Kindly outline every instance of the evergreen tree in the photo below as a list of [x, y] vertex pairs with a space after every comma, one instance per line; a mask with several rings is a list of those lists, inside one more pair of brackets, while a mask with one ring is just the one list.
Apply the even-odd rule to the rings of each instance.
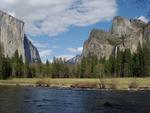
[[3, 53], [3, 47], [1, 43], [0, 44], [0, 79], [4, 78], [3, 77], [3, 69], [2, 71], [3, 63], [4, 56]]
[[43, 76], [42, 73], [42, 63], [37, 61], [36, 61], [32, 63], [31, 66], [32, 77], [42, 77]]
[[10, 77], [12, 72], [12, 69], [10, 60], [7, 56], [7, 58], [3, 58], [2, 63], [2, 79], [6, 79]]
[[140, 75], [140, 68], [139, 59], [137, 53], [134, 53], [132, 56], [132, 69], [133, 77], [139, 77]]
[[143, 57], [144, 53], [143, 55], [143, 50], [141, 46], [140, 42], [139, 42], [137, 50], [137, 55], [138, 59], [137, 60], [139, 61], [137, 61], [139, 65], [138, 66], [139, 72], [139, 76], [143, 76], [144, 74], [144, 55]]
[[127, 77], [131, 76], [132, 74], [132, 58], [130, 49], [126, 49], [124, 53], [124, 57], [122, 58], [124, 58], [122, 64], [123, 62], [124, 67], [123, 65], [124, 69], [123, 68], [124, 71], [124, 76]]
[[21, 55], [18, 60], [18, 64], [19, 68], [18, 66], [19, 70], [18, 69], [19, 72], [19, 77], [24, 77], [24, 65], [22, 55]]
[[145, 76], [150, 76], [150, 42], [146, 42], [145, 44], [144, 42], [143, 49], [143, 56], [144, 64], [143, 62], [144, 66], [143, 64], [144, 67], [143, 72]]
[[90, 65], [91, 63], [91, 72], [89, 73], [93, 74], [90, 76], [94, 77], [95, 76], [96, 78], [96, 68], [98, 64], [98, 60], [97, 56], [93, 55], [95, 56], [91, 56], [90, 60], [91, 59]]
[[13, 73], [14, 78], [15, 77], [19, 77], [19, 55], [18, 50], [16, 50], [12, 59]]
[[81, 63], [80, 72], [80, 76], [82, 79], [85, 75], [86, 69], [86, 57], [83, 57]]
[[46, 63], [47, 64], [43, 64], [42, 67], [42, 71], [44, 78], [46, 76], [47, 77], [50, 73], [50, 64], [47, 58]]
[[30, 76], [30, 72], [31, 74], [30, 69], [30, 64], [28, 59], [26, 57], [24, 67], [24, 77], [25, 77], [29, 78]]
[[115, 59], [114, 55], [111, 55], [108, 62], [109, 62], [109, 64], [107, 68], [108, 68], [111, 75], [114, 76], [115, 76]]
[[104, 76], [104, 65], [101, 63], [100, 63], [96, 65], [96, 78], [103, 78]]
[[115, 72], [117, 77], [120, 77], [121, 73], [122, 61], [123, 56], [123, 52], [118, 49], [117, 56], [115, 62]]

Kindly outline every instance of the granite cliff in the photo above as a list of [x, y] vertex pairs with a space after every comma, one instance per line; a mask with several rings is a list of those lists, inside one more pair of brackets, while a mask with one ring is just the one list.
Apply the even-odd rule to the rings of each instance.
[[24, 44], [25, 56], [29, 61], [30, 62], [35, 62], [36, 61], [41, 62], [41, 59], [39, 53], [37, 49], [32, 43], [30, 40], [29, 41], [26, 35], [24, 37]]
[[137, 52], [136, 51], [139, 43], [143, 44], [144, 41], [150, 40], [150, 23], [146, 23], [138, 19], [129, 19], [122, 17], [118, 16], [113, 19], [112, 26], [109, 32], [106, 32], [102, 30], [97, 30], [95, 29], [91, 31], [89, 39], [86, 41], [85, 42], [83, 48], [82, 56], [86, 57], [89, 55], [96, 55], [98, 58], [105, 57], [108, 59], [110, 55], [114, 54], [114, 55], [116, 54], [118, 49], [122, 51], [123, 51], [128, 48], [129, 49], [131, 50], [131, 53]]
[[38, 51], [34, 45], [30, 42], [25, 34], [24, 22], [17, 19], [11, 16], [4, 12], [0, 11], [0, 41], [3, 46], [4, 51], [4, 55], [10, 57], [12, 57], [17, 49], [20, 56], [21, 54], [25, 62], [26, 57], [30, 62], [31, 63], [35, 61], [41, 61]]
[[79, 62], [81, 62], [81, 55], [76, 55], [76, 56], [66, 61], [68, 62], [65, 63], [70, 64], [75, 64]]

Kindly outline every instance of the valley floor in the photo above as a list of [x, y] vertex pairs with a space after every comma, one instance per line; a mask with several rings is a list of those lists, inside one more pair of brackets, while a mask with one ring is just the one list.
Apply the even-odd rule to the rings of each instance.
[[59, 88], [77, 88], [100, 89], [106, 89], [123, 90], [131, 90], [129, 89], [138, 90], [150, 90], [150, 77], [148, 78], [112, 78], [94, 79], [79, 79], [75, 78], [69, 79], [66, 78], [62, 79], [42, 78], [16, 78], [5, 80], [0, 80], [0, 85], [3, 86], [24, 86], [41, 87]]

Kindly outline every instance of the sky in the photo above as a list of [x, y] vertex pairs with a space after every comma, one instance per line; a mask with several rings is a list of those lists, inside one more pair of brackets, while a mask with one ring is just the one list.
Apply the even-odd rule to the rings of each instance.
[[81, 54], [85, 40], [87, 40], [92, 29], [102, 29], [108, 32], [111, 26], [112, 20], [115, 16], [122, 16], [128, 18], [138, 18], [146, 22], [149, 21], [146, 17], [146, 13], [145, 12], [150, 9], [144, 7], [140, 7], [133, 3], [134, 0], [0, 0], [1, 4], [0, 5], [0, 10], [4, 11], [17, 18], [25, 22], [25, 31], [28, 37], [32, 42], [38, 49], [42, 60], [44, 63], [47, 59], [52, 62], [53, 57], [61, 57], [69, 59], [77, 55], [77, 54]]

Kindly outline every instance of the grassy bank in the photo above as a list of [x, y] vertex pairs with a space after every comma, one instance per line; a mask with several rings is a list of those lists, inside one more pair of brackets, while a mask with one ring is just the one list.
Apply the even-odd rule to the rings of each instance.
[[42, 78], [30, 78], [32, 79], [24, 78], [12, 78], [14, 79], [4, 80], [0, 80], [0, 85], [4, 85], [25, 86], [39, 86], [56, 87], [62, 87], [71, 88], [69, 87], [78, 88], [98, 88], [111, 89], [126, 90], [130, 88], [139, 89], [150, 89], [150, 78], [114, 78], [96, 79], [60, 79]]

